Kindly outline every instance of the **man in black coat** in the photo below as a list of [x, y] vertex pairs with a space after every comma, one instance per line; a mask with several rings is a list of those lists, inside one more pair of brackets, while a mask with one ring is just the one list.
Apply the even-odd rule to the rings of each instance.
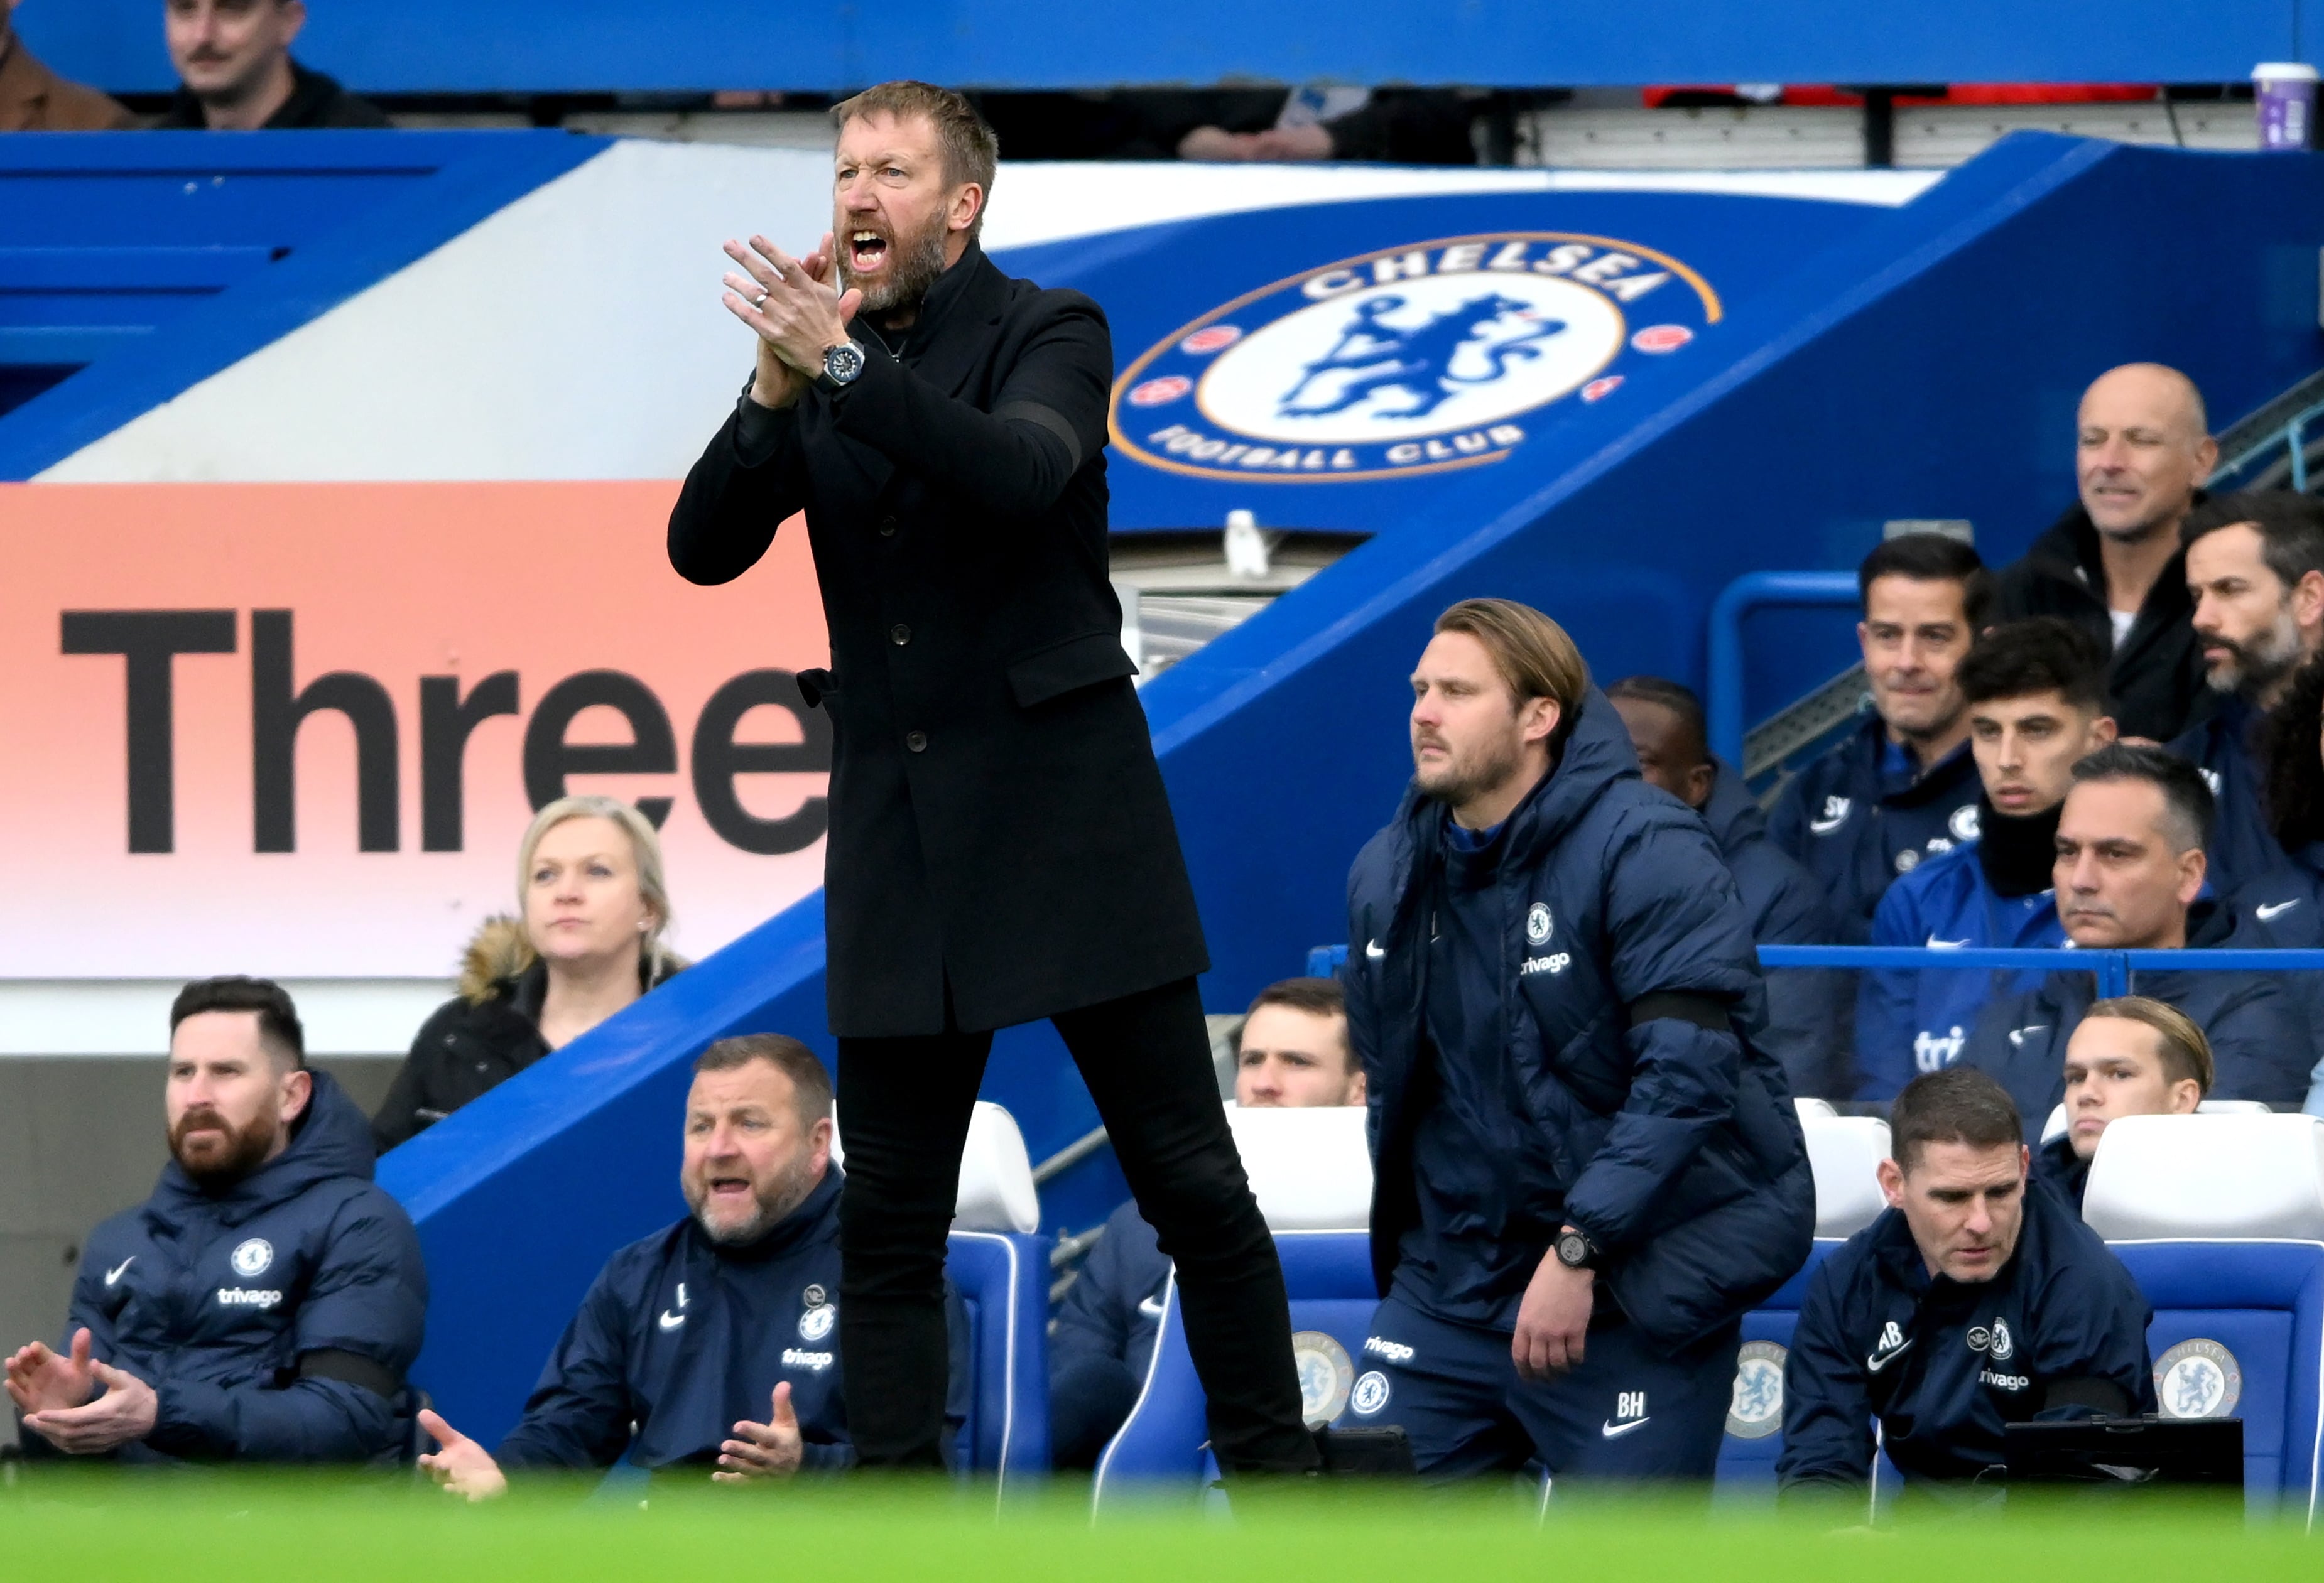
[[2108, 371], [2089, 387], [2079, 408], [2076, 467], [2080, 501], [1997, 579], [1996, 612], [2000, 621], [2055, 614], [2073, 621], [2104, 644], [2112, 657], [2107, 685], [2115, 717], [2124, 736], [2168, 742], [2209, 712], [2180, 539], [2181, 527], [2218, 458], [2200, 392], [2183, 373], [2158, 364], [2135, 363]]
[[786, 517], [805, 511], [834, 654], [832, 669], [802, 674], [802, 691], [831, 716], [835, 745], [826, 869], [827, 991], [852, 1174], [842, 1209], [842, 1355], [853, 1433], [863, 1466], [936, 1466], [946, 1383], [941, 1270], [960, 1155], [993, 1030], [1051, 1017], [1087, 1081], [1131, 1189], [1180, 1274], [1190, 1348], [1206, 1389], [1214, 1450], [1228, 1471], [1311, 1469], [1318, 1452], [1303, 1425], [1280, 1268], [1224, 1121], [1194, 978], [1209, 962], [1108, 576], [1104, 448], [1112, 355], [1103, 313], [1085, 297], [1007, 280], [975, 245], [996, 143], [965, 99], [921, 83], [890, 83], [839, 106], [835, 236], [802, 261], [766, 243], [728, 244], [727, 307], [760, 336], [754, 378], [690, 475], [669, 522], [669, 557], [691, 582], [724, 584], [756, 562]]

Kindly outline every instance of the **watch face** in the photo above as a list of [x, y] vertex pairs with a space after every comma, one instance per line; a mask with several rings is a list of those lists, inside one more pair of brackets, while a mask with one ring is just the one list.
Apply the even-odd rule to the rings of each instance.
[[1573, 1267], [1582, 1267], [1587, 1264], [1589, 1256], [1589, 1246], [1586, 1237], [1575, 1232], [1566, 1232], [1560, 1235], [1556, 1242], [1556, 1250], [1561, 1262]]
[[825, 373], [833, 379], [843, 383], [851, 381], [859, 374], [863, 365], [863, 354], [852, 341], [828, 350], [825, 358]]

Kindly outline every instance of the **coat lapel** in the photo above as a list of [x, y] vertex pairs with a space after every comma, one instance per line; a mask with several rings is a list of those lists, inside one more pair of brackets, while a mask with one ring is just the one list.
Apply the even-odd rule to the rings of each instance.
[[948, 397], [956, 397], [985, 359], [998, 334], [1008, 306], [1009, 281], [979, 248], [973, 248], [955, 267], [970, 272], [961, 281], [957, 297], [943, 306], [933, 342], [915, 364], [914, 373]]

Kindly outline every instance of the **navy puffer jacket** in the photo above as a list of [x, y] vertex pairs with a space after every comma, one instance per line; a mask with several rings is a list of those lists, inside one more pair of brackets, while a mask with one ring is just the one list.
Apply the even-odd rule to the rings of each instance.
[[[1622, 1311], [1660, 1346], [1675, 1352], [1759, 1302], [1803, 1265], [1812, 1244], [1815, 1198], [1802, 1135], [1781, 1067], [1757, 1044], [1765, 997], [1743, 904], [1703, 824], [1688, 808], [1642, 782], [1628, 737], [1609, 702], [1591, 689], [1551, 777], [1512, 815], [1494, 885], [1504, 921], [1498, 990], [1511, 1094], [1542, 1146], [1525, 1150], [1528, 1219], [1579, 1225], [1608, 1253], [1602, 1278]], [[1376, 1180], [1370, 1235], [1376, 1278], [1388, 1290], [1400, 1238], [1419, 1219], [1411, 1158], [1413, 1076], [1422, 1059], [1429, 908], [1442, 860], [1445, 806], [1408, 788], [1394, 821], [1360, 853], [1350, 878], [1351, 943], [1346, 978], [1351, 1039], [1366, 1070]], [[1725, 1008], [1723, 1026], [1657, 1013], [1687, 1008], [1640, 1002], [1669, 994]]]

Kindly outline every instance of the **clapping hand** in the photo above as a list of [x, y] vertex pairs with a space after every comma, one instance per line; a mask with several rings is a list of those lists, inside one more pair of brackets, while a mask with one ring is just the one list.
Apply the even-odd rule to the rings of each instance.
[[773, 1387], [770, 1420], [765, 1423], [740, 1422], [733, 1428], [738, 1438], [723, 1442], [718, 1460], [720, 1470], [713, 1474], [714, 1481], [738, 1484], [761, 1479], [787, 1477], [796, 1473], [802, 1462], [803, 1442], [790, 1399], [790, 1386], [787, 1381]]
[[752, 400], [770, 408], [788, 407], [822, 369], [824, 352], [848, 338], [847, 328], [862, 302], [861, 290], [836, 291], [831, 282], [835, 272], [832, 235], [826, 232], [816, 250], [802, 259], [793, 259], [762, 236], [752, 236], [748, 248], [730, 238], [723, 250], [741, 269], [724, 275], [724, 305], [759, 337], [758, 368]]

